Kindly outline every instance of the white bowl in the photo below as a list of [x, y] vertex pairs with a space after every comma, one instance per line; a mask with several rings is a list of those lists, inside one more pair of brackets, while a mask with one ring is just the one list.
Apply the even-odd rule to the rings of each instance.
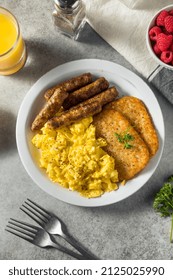
[[[84, 60], [73, 61], [57, 67], [50, 71], [39, 79], [32, 87], [26, 95], [21, 105], [18, 115], [16, 129], [16, 136], [18, 151], [22, 162], [26, 170], [35, 183], [43, 190], [54, 197], [65, 202], [75, 205], [89, 207], [102, 206], [118, 202], [130, 196], [143, 187], [153, 174], [160, 160], [163, 149], [165, 135], [163, 117], [158, 103], [152, 91], [144, 81], [132, 72], [121, 66], [108, 61], [93, 59], [82, 59]], [[125, 186], [121, 186], [117, 191], [106, 193], [100, 197], [92, 199], [88, 199], [80, 196], [79, 193], [70, 191], [57, 184], [50, 181], [44, 170], [39, 167], [39, 151], [32, 145], [31, 140], [34, 134], [31, 130], [30, 127], [34, 117], [39, 111], [45, 101], [44, 100], [43, 93], [46, 89], [59, 82], [81, 74], [87, 72], [91, 72], [96, 77], [104, 76], [110, 83], [110, 85], [114, 84], [122, 95], [132, 95], [141, 99], [146, 105], [151, 114], [154, 123], [158, 133], [160, 145], [156, 155], [151, 160], [144, 170], [137, 176], [131, 180], [128, 181]]]
[[157, 57], [157, 56], [154, 52], [152, 48], [151, 41], [149, 37], [149, 30], [155, 25], [155, 21], [157, 17], [160, 13], [160, 12], [164, 10], [168, 11], [173, 10], [173, 5], [169, 5], [169, 6], [164, 7], [155, 14], [148, 25], [146, 35], [146, 41], [147, 47], [151, 56], [152, 56], [156, 63], [157, 63], [163, 67], [173, 70], [173, 66], [165, 63]]

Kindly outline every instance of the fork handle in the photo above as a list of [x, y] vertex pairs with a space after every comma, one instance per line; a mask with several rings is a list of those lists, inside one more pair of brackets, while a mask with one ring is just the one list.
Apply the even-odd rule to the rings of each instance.
[[89, 253], [77, 243], [77, 241], [70, 236], [64, 233], [62, 233], [61, 236], [71, 245], [79, 252], [82, 254], [85, 260], [98, 260], [98, 258], [97, 258], [93, 255], [92, 255]]
[[69, 255], [75, 258], [75, 259], [82, 260], [86, 260], [86, 259], [83, 255], [76, 253], [69, 249], [63, 246], [61, 246], [58, 244], [52, 241], [50, 245], [52, 247], [59, 250], [60, 251]]

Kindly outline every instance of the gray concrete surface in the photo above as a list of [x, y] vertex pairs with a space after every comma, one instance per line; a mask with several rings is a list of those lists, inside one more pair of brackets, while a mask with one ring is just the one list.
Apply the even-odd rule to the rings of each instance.
[[172, 143], [173, 135], [172, 123], [173, 107], [162, 95], [158, 90], [153, 89], [160, 105], [164, 116], [166, 132], [165, 147], [161, 161], [155, 173], [145, 186], [132, 196], [118, 203], [109, 206], [94, 208], [85, 208], [73, 206], [62, 202], [51, 197], [35, 185], [24, 169], [18, 155], [15, 138], [15, 129], [17, 114], [22, 101], [30, 87], [44, 74], [54, 67], [69, 61], [85, 58], [100, 58], [112, 61], [120, 64], [135, 72], [131, 65], [104, 41], [103, 41], [87, 24], [77, 43], [57, 33], [53, 25], [51, 17], [53, 5], [50, 1], [44, 0], [40, 1], [22, 0], [10, 1], [0, 0], [0, 5], [10, 9], [18, 18], [28, 50], [28, 59], [25, 67], [15, 75], [6, 77], [0, 75], [0, 259], [55, 259], [60, 260], [72, 258], [54, 249], [45, 250], [34, 246], [4, 231], [6, 224], [10, 217], [30, 221], [19, 209], [24, 200], [28, 198], [35, 200], [59, 216], [65, 223], [70, 233], [90, 251], [97, 254], [102, 259], [173, 259], [173, 244], [169, 243], [170, 218], [164, 219], [153, 211], [152, 205], [155, 194], [160, 188], [163, 182], [173, 171], [173, 147]]

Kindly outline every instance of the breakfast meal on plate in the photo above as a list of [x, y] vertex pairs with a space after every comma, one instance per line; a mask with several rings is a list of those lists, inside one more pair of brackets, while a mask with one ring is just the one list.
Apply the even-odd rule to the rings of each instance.
[[31, 130], [36, 133], [32, 140], [33, 145], [40, 151], [40, 167], [45, 169], [48, 176], [52, 181], [72, 191], [76, 191], [86, 198], [94, 198], [119, 188], [118, 183], [125, 182], [136, 176], [143, 170], [150, 160], [157, 152], [159, 144], [157, 133], [149, 113], [144, 103], [136, 97], [129, 96], [119, 97], [119, 94], [115, 86], [109, 87], [109, 82], [103, 77], [94, 79], [91, 73], [85, 73], [81, 75], [62, 82], [47, 90], [43, 95], [45, 98], [45, 104], [33, 121], [31, 125]]

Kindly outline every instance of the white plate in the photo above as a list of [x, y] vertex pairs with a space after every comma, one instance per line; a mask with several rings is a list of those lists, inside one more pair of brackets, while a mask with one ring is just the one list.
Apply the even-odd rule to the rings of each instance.
[[[54, 68], [43, 76], [34, 84], [25, 97], [22, 103], [18, 114], [16, 132], [17, 146], [21, 160], [26, 170], [36, 184], [42, 189], [54, 197], [65, 202], [75, 205], [92, 207], [112, 204], [127, 198], [141, 188], [150, 178], [154, 172], [160, 160], [162, 154], [164, 143], [164, 125], [162, 113], [158, 103], [152, 91], [144, 81], [132, 72], [121, 66], [108, 61], [93, 59], [85, 59], [83, 60], [73, 61]], [[39, 166], [37, 157], [38, 153], [37, 149], [31, 144], [31, 138], [34, 136], [30, 129], [31, 124], [35, 115], [39, 112], [44, 102], [43, 93], [46, 89], [59, 82], [77, 75], [84, 73], [85, 72], [91, 72], [96, 77], [104, 76], [111, 84], [115, 84], [119, 92], [123, 95], [135, 96], [143, 100], [152, 116], [153, 120], [159, 136], [160, 147], [157, 153], [150, 161], [146, 168], [137, 176], [133, 179], [128, 181], [125, 186], [120, 186], [119, 190], [104, 194], [104, 195], [98, 198], [90, 199], [83, 198], [76, 192], [71, 192], [57, 184], [51, 182], [43, 170]]]

